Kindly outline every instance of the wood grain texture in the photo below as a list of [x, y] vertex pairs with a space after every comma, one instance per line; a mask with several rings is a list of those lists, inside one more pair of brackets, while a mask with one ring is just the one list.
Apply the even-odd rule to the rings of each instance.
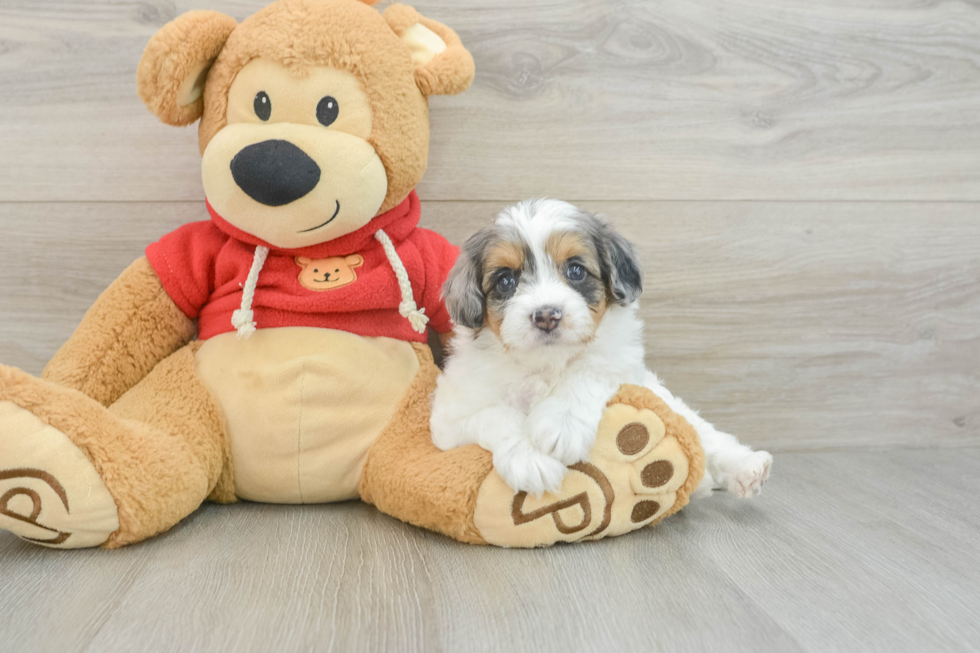
[[656, 528], [600, 542], [532, 551], [472, 547], [407, 526], [356, 502], [324, 506], [209, 505], [169, 533], [142, 544], [117, 551], [48, 551], [0, 533], [0, 630], [4, 650], [84, 652], [313, 651], [640, 651], [863, 652], [974, 651], [979, 637], [980, 571], [975, 563], [975, 544], [980, 533], [978, 448], [955, 451], [796, 453], [777, 456], [773, 477], [760, 499], [742, 502], [721, 494], [696, 503]]
[[[969, 1], [870, 0], [817, 2], [806, 0], [567, 0], [532, 0], [516, 5], [472, 0], [414, 1], [419, 10], [456, 28], [475, 55], [478, 73], [473, 88], [458, 98], [433, 98], [431, 167], [419, 191], [432, 200], [504, 200], [544, 194], [571, 199], [855, 199], [980, 200], [980, 3]], [[124, 200], [200, 200], [202, 195], [195, 129], [174, 129], [158, 124], [136, 99], [133, 79], [142, 47], [158, 27], [188, 9], [213, 8], [242, 19], [267, 0], [5, 0], [0, 5], [0, 89], [0, 201]]]
[[[980, 444], [980, 224], [977, 205], [958, 203], [786, 203], [590, 202], [582, 206], [607, 214], [639, 247], [645, 266], [645, 291], [642, 302], [649, 365], [708, 419], [755, 445], [776, 450], [903, 446], [963, 446]], [[208, 217], [200, 203], [0, 204], [0, 225], [16, 237], [0, 243], [0, 305], [0, 361], [38, 374], [99, 294], [152, 241], [185, 222]], [[503, 203], [424, 202], [423, 223], [458, 243], [492, 219]]]
[[[904, 652], [977, 650], [980, 574], [975, 555], [980, 526], [980, 254], [980, 0], [527, 0], [518, 4], [468, 0], [408, 0], [421, 11], [456, 28], [478, 62], [475, 86], [461, 97], [433, 99], [430, 167], [422, 186], [423, 222], [459, 244], [509, 201], [540, 195], [558, 196], [608, 214], [639, 246], [646, 263], [644, 309], [648, 361], [673, 389], [719, 426], [777, 454], [773, 477], [759, 501], [739, 502], [726, 495], [695, 503], [660, 527], [596, 543], [534, 552], [468, 547], [399, 523], [358, 502], [322, 506], [208, 505], [164, 536], [121, 551], [48, 552], [0, 531], [0, 651], [270, 651], [599, 651]], [[0, 0], [0, 362], [38, 373], [97, 296], [150, 242], [187, 221], [205, 219], [195, 131], [157, 124], [135, 96], [135, 68], [145, 42], [163, 24], [188, 9], [212, 8], [244, 19], [268, 0]]]

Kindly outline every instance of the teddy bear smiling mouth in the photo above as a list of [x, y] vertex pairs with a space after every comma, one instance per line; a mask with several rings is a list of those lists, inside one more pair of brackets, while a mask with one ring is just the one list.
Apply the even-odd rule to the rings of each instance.
[[339, 214], [340, 209], [340, 205], [339, 200], [335, 200], [336, 206], [335, 210], [332, 216], [326, 221], [321, 224], [311, 228], [300, 231], [296, 233], [307, 233], [321, 228], [325, 226], [334, 220]]

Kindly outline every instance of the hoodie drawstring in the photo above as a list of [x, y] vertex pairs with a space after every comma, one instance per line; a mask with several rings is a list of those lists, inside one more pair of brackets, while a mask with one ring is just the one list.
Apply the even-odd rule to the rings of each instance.
[[413, 292], [407, 272], [390, 239], [384, 231], [380, 229], [374, 233], [374, 238], [380, 242], [397, 279], [401, 294], [402, 300], [399, 306], [399, 313], [408, 320], [415, 331], [421, 334], [425, 333], [428, 317], [424, 315], [424, 309], [419, 309], [414, 299]]
[[[384, 231], [379, 229], [373, 236], [382, 246], [389, 263], [395, 274], [401, 294], [401, 301], [399, 305], [399, 313], [411, 323], [412, 329], [421, 334], [425, 333], [427, 323], [429, 319], [424, 313], [425, 309], [419, 309], [416, 303], [408, 274], [389, 237]], [[249, 338], [255, 331], [257, 326], [252, 309], [252, 305], [259, 276], [270, 250], [263, 246], [256, 246], [251, 267], [242, 288], [243, 295], [240, 308], [233, 313], [231, 323], [237, 330], [237, 338]]]
[[254, 314], [251, 308], [260, 272], [264, 265], [270, 248], [262, 246], [256, 246], [252, 264], [243, 287], [243, 295], [240, 309], [235, 311], [232, 316], [231, 323], [237, 330], [237, 337], [248, 339], [256, 329], [256, 322], [254, 322]]

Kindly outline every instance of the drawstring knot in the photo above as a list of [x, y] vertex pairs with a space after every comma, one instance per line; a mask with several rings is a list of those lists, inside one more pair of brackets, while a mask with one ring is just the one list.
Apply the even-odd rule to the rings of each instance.
[[264, 265], [270, 249], [263, 246], [256, 246], [252, 264], [243, 287], [243, 295], [240, 309], [234, 311], [231, 321], [233, 326], [237, 329], [237, 337], [246, 339], [254, 333], [257, 325], [254, 319], [254, 314], [251, 308], [260, 272]]
[[399, 305], [399, 313], [409, 321], [413, 329], [418, 333], [424, 334], [429, 318], [424, 314], [425, 308], [419, 309], [415, 301], [409, 277], [403, 263], [397, 253], [391, 240], [383, 230], [379, 229], [374, 235], [375, 239], [379, 241], [394, 272], [401, 292], [402, 300]]

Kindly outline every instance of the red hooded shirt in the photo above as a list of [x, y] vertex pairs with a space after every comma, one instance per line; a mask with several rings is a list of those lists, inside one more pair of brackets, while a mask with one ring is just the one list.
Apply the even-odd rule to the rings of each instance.
[[212, 220], [187, 224], [150, 245], [145, 252], [168, 295], [187, 316], [198, 321], [198, 338], [202, 340], [234, 330], [232, 314], [241, 307], [245, 283], [258, 245], [271, 249], [258, 277], [251, 308], [257, 328], [304, 326], [341, 330], [364, 336], [383, 336], [408, 341], [426, 342], [426, 333], [418, 333], [398, 310], [403, 298], [392, 264], [374, 233], [382, 229], [390, 238], [410, 280], [414, 300], [429, 319], [428, 326], [441, 333], [452, 330], [451, 320], [441, 297], [441, 289], [459, 251], [439, 234], [417, 226], [420, 216], [420, 203], [414, 190], [400, 205], [374, 218], [362, 228], [332, 241], [299, 249], [279, 249], [228, 224], [208, 205]]

